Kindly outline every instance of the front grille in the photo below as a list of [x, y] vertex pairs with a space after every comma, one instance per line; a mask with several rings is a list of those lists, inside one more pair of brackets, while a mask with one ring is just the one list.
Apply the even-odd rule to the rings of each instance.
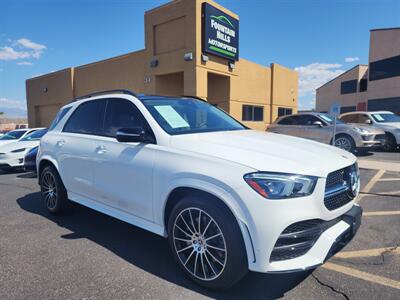
[[325, 206], [326, 206], [328, 210], [334, 210], [350, 202], [353, 198], [346, 192], [344, 192], [339, 194], [328, 197], [327, 196], [324, 200]]
[[343, 168], [343, 169], [338, 170], [330, 173], [327, 178], [326, 181], [326, 186], [325, 191], [326, 191], [330, 188], [343, 184], [344, 180], [344, 175], [347, 168]]
[[337, 209], [350, 202], [354, 197], [351, 186], [351, 182], [350, 173], [356, 169], [357, 171], [357, 165], [355, 164], [330, 173], [327, 177], [326, 181], [324, 202], [325, 206], [328, 210], [333, 210]]
[[295, 223], [287, 227], [281, 234], [276, 242], [270, 257], [270, 262], [292, 259], [306, 254], [311, 248], [323, 232], [340, 221], [340, 217], [330, 221], [325, 221], [318, 219], [313, 219]]

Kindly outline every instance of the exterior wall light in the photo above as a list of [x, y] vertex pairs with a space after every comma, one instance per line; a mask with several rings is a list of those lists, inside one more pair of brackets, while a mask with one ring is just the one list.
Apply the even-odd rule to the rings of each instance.
[[48, 88], [46, 87], [44, 88], [43, 89], [44, 94], [45, 93], [48, 92]]
[[235, 63], [233, 62], [229, 62], [229, 67], [231, 70], [235, 69]]
[[201, 56], [201, 60], [204, 62], [207, 62], [209, 59], [210, 58], [206, 55], [202, 54]]
[[158, 59], [154, 58], [150, 61], [150, 67], [153, 68], [157, 67], [159, 63]]
[[192, 61], [193, 59], [193, 53], [191, 52], [187, 52], [189, 53], [185, 53], [184, 56], [184, 60], [187, 61]]

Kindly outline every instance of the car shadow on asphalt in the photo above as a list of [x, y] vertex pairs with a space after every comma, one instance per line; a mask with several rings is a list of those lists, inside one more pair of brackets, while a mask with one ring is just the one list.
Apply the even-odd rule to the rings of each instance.
[[60, 226], [72, 232], [64, 235], [60, 238], [73, 240], [84, 238], [90, 240], [107, 249], [126, 261], [150, 273], [163, 279], [206, 296], [218, 299], [236, 299], [240, 298], [251, 299], [274, 299], [282, 297], [285, 293], [295, 287], [310, 275], [311, 271], [300, 272], [288, 274], [265, 274], [249, 272], [242, 281], [229, 290], [221, 291], [207, 290], [196, 285], [186, 278], [176, 264], [169, 249], [168, 240], [136, 227], [80, 205], [74, 203], [71, 211], [61, 216], [55, 216], [47, 212], [41, 202], [40, 193], [36, 192], [17, 199], [19, 206], [26, 211], [48, 219]]

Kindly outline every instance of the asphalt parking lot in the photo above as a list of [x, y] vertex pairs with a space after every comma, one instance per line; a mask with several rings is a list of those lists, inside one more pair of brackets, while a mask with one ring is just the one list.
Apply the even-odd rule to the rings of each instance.
[[[237, 286], [227, 291], [209, 291], [198, 287], [184, 277], [170, 255], [167, 240], [92, 210], [76, 205], [71, 213], [60, 217], [52, 216], [46, 212], [40, 201], [37, 179], [26, 173], [0, 173], [0, 299], [67, 299], [143, 299], [198, 299], [208, 297], [222, 299], [266, 299], [283, 297], [287, 299], [400, 299], [400, 171], [361, 169], [362, 191], [358, 201], [364, 210], [362, 225], [356, 237], [347, 247], [321, 267], [313, 271], [284, 275], [269, 275], [250, 273]], [[380, 153], [375, 156], [382, 161], [400, 163], [396, 155]], [[363, 161], [371, 157], [361, 157]]]

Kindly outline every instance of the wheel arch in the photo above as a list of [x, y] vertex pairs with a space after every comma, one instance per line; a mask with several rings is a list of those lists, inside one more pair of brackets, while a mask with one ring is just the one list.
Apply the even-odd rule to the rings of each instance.
[[231, 205], [232, 201], [227, 200], [222, 194], [211, 191], [210, 190], [192, 186], [186, 186], [182, 185], [174, 188], [170, 191], [165, 202], [163, 213], [163, 225], [167, 228], [168, 224], [168, 220], [174, 206], [184, 197], [189, 194], [193, 193], [214, 199], [216, 201], [226, 209], [236, 221], [242, 235], [248, 259], [248, 264], [254, 263], [256, 261], [254, 245], [251, 236], [249, 229], [247, 225], [243, 219], [243, 213], [239, 207]]
[[38, 172], [37, 171], [38, 177], [37, 175], [38, 179], [39, 185], [40, 183], [41, 174], [45, 167], [51, 165], [55, 168], [59, 174], [59, 170], [58, 165], [56, 161], [50, 157], [45, 156], [47, 157], [42, 157], [40, 160], [37, 168]]

